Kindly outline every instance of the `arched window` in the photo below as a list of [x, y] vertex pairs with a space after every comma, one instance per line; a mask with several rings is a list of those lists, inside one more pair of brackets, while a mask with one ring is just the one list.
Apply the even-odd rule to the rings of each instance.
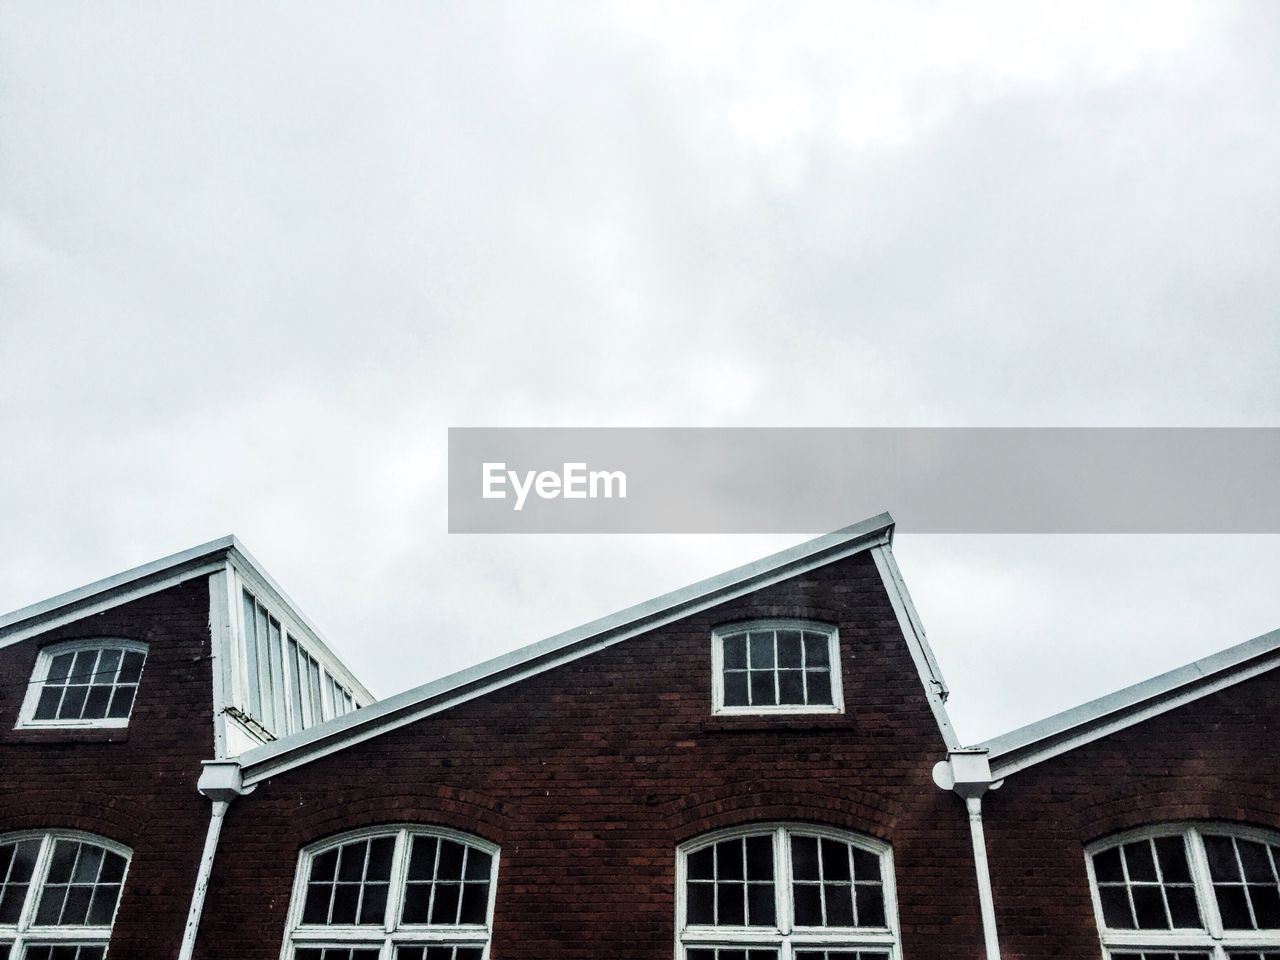
[[491, 931], [498, 848], [475, 837], [435, 828], [403, 826], [373, 828], [343, 835], [304, 850], [299, 863], [283, 957], [287, 960], [485, 960]]
[[1086, 859], [1102, 943], [1110, 960], [1152, 960], [1176, 956], [1186, 960], [1261, 960], [1280, 955], [1280, 835], [1234, 825], [1208, 824], [1153, 826], [1090, 846]]
[[891, 850], [887, 845], [870, 838], [809, 825], [777, 824], [737, 828], [701, 837], [680, 847], [677, 859], [677, 902], [678, 960], [896, 960], [899, 952]]
[[102, 960], [105, 954], [130, 857], [130, 850], [102, 838], [71, 831], [13, 833], [0, 836], [0, 957], [27, 960]]
[[46, 647], [40, 651], [19, 719], [19, 725], [25, 727], [124, 727], [128, 724], [147, 653], [147, 644], [125, 639], [87, 639], [62, 642]]

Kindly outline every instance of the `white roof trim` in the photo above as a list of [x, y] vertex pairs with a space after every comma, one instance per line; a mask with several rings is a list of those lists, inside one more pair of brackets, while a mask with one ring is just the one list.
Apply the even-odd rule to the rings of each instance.
[[948, 750], [955, 750], [961, 745], [944, 706], [949, 693], [926, 637], [923, 627], [890, 547], [876, 544], [870, 551], [880, 574], [925, 692], [929, 704]]
[[1158, 676], [989, 740], [978, 746], [989, 751], [993, 779], [999, 779], [1043, 761], [1276, 668], [1280, 666], [1280, 633], [1278, 629]]
[[[57, 627], [161, 591], [191, 579], [224, 571], [228, 563], [250, 572], [275, 595], [271, 598], [282, 606], [312, 634], [311, 638], [335, 663], [343, 664], [333, 653], [317, 629], [234, 535], [229, 535], [65, 592], [56, 596], [0, 616], [0, 648], [17, 643]], [[354, 686], [370, 701], [374, 696], [343, 665]]]
[[[854, 554], [891, 543], [894, 521], [887, 512], [869, 519], [583, 625], [388, 698], [370, 706], [246, 752], [240, 756], [245, 784], [252, 784], [510, 684], [580, 658], [624, 640], [721, 603]], [[914, 655], [924, 639], [903, 629]], [[897, 594], [885, 583], [892, 600]], [[926, 693], [933, 687], [924, 677]], [[927, 662], [933, 656], [920, 653]]]
[[184, 581], [220, 569], [228, 552], [236, 545], [235, 537], [227, 536], [65, 592], [56, 596], [0, 616], [0, 647], [7, 646], [62, 624], [168, 588]]

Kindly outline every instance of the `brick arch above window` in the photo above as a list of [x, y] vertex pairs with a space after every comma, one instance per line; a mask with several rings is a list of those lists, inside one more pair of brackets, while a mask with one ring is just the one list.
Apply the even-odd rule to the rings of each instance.
[[903, 811], [903, 805], [893, 798], [850, 785], [833, 788], [811, 781], [799, 788], [792, 779], [776, 782], [756, 781], [746, 793], [740, 783], [729, 783], [683, 795], [662, 810], [673, 842], [682, 843], [701, 834], [754, 822], [791, 820], [814, 823], [863, 834], [887, 842], [891, 839], [894, 827]]
[[470, 789], [443, 785], [416, 787], [411, 793], [399, 786], [381, 790], [374, 784], [345, 792], [338, 789], [319, 803], [314, 793], [298, 793], [299, 807], [292, 817], [291, 827], [304, 845], [313, 846], [324, 838], [359, 830], [409, 823], [430, 825], [477, 837], [498, 846], [503, 844], [510, 832], [514, 818], [509, 804], [486, 793]]

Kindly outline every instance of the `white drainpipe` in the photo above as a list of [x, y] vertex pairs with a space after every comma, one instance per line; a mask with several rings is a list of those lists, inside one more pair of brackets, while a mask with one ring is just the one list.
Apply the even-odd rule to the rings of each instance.
[[253, 787], [245, 788], [242, 783], [239, 763], [233, 760], [205, 761], [197, 790], [212, 801], [211, 816], [181, 945], [178, 960], [191, 960], [194, 950], [206, 892], [218, 845], [223, 821], [231, 801], [252, 791]]
[[964, 800], [969, 821], [985, 946], [986, 960], [1001, 960], [982, 815], [981, 799], [987, 790], [997, 788], [1001, 783], [992, 784], [986, 749], [961, 749], [949, 751], [948, 760], [937, 763], [933, 771], [934, 782], [943, 789], [953, 791]]

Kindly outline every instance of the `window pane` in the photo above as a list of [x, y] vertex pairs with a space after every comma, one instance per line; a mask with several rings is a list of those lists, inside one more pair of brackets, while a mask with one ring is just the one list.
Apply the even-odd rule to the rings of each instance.
[[745, 885], [740, 882], [718, 882], [716, 886], [716, 921], [718, 925], [744, 926], [746, 922], [745, 909]]
[[111, 703], [108, 709], [108, 717], [121, 719], [129, 716], [134, 702], [136, 688], [131, 686], [122, 686], [116, 688], [113, 694]]
[[26, 898], [35, 863], [41, 844], [40, 839], [26, 839], [0, 845], [0, 923], [16, 924]]
[[780, 670], [778, 674], [779, 696], [779, 703], [784, 704], [801, 705], [805, 703], [805, 687], [803, 670]]
[[48, 683], [64, 683], [70, 673], [75, 653], [65, 653], [55, 656], [52, 660], [48, 677]]
[[714, 925], [714, 882], [690, 882], [687, 886], [687, 923], [698, 925]]
[[792, 867], [793, 876], [798, 880], [819, 880], [818, 855], [818, 842], [816, 837], [794, 836], [791, 839]]
[[55, 687], [46, 686], [41, 692], [34, 715], [34, 719], [53, 719], [57, 716], [57, 712], [63, 693], [63, 688], [59, 686]]
[[1163, 897], [1159, 885], [1134, 885], [1131, 890], [1136, 914], [1138, 929], [1168, 929], [1170, 925], [1166, 916]]
[[740, 634], [727, 637], [722, 640], [723, 666], [727, 669], [743, 669], [747, 668], [746, 655], [746, 634]]
[[774, 686], [774, 671], [763, 671], [751, 670], [750, 675], [750, 693], [752, 705], [777, 705]]
[[833, 704], [831, 681], [830, 673], [807, 670], [805, 674], [807, 690], [807, 703], [811, 705], [829, 705]]
[[770, 881], [774, 880], [773, 845], [772, 838], [768, 836], [751, 837], [746, 839], [747, 862], [747, 873], [748, 879]]
[[243, 626], [244, 636], [243, 641], [249, 702], [247, 706], [249, 714], [260, 719], [262, 715], [262, 706], [258, 657], [258, 648], [256, 638], [256, 604], [251, 594], [246, 591], [243, 595]]
[[[1191, 878], [1186, 856], [1185, 842], [1182, 836], [1156, 838], [1155, 843], [1163, 878], [1166, 883], [1191, 883]], [[1095, 870], [1097, 866], [1097, 860], [1095, 860]]]
[[135, 684], [139, 682], [146, 655], [137, 651], [129, 651], [124, 653], [119, 674], [118, 682], [122, 684]]
[[1243, 888], [1238, 886], [1216, 887], [1216, 896], [1224, 928], [1240, 930], [1254, 929], [1246, 896]]
[[776, 922], [775, 890], [773, 883], [749, 883], [747, 887], [748, 907], [748, 924], [755, 926], [774, 926]]
[[883, 889], [881, 885], [866, 885], [859, 883], [855, 888], [857, 923], [858, 927], [882, 927], [886, 926]]
[[777, 634], [777, 660], [779, 668], [803, 668], [803, 650], [800, 631], [780, 630]]
[[825, 884], [823, 888], [827, 926], [854, 926], [853, 887], [849, 884]]
[[1099, 887], [1099, 895], [1106, 926], [1111, 929], [1133, 929], [1135, 925], [1127, 891], [1124, 886]]
[[826, 635], [810, 632], [804, 632], [804, 653], [806, 666], [811, 668], [818, 667], [829, 667], [829, 639]]
[[724, 676], [724, 701], [726, 706], [745, 706], [749, 704], [748, 683], [748, 674], [743, 670], [742, 672], [726, 672]]
[[774, 651], [774, 636], [772, 631], [762, 631], [749, 634], [749, 666], [753, 669], [771, 669], [775, 666]]
[[1150, 841], [1144, 840], [1139, 842], [1124, 845], [1124, 853], [1130, 881], [1140, 881], [1153, 882], [1157, 879]]
[[820, 886], [816, 884], [807, 884], [795, 883], [793, 890], [794, 920], [798, 926], [821, 926], [823, 921]]
[[1232, 838], [1223, 836], [1205, 836], [1203, 839], [1212, 878], [1215, 882], [1222, 881], [1228, 882], [1241, 880], [1239, 866], [1236, 860], [1234, 846]]
[[692, 880], [714, 880], [714, 847], [707, 847], [688, 855], [687, 862], [687, 877]]

